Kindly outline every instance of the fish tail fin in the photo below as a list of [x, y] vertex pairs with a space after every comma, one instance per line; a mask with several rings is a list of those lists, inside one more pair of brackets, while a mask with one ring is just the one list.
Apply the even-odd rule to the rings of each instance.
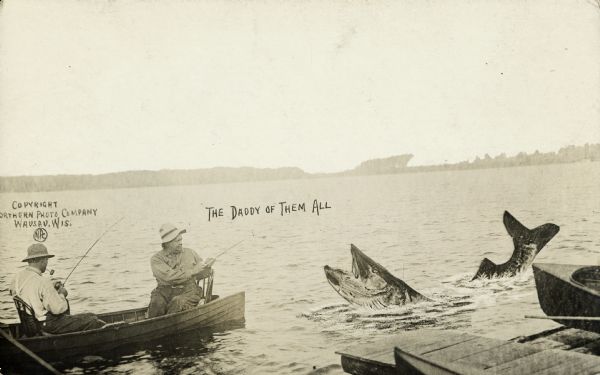
[[481, 262], [478, 270], [474, 277], [473, 277], [471, 281], [472, 281], [479, 278], [483, 275], [492, 275], [497, 266], [496, 264], [487, 258], [484, 258]]
[[506, 229], [508, 233], [512, 238], [529, 235], [532, 231], [520, 222], [512, 215], [507, 211], [505, 211], [503, 217], [503, 222]]

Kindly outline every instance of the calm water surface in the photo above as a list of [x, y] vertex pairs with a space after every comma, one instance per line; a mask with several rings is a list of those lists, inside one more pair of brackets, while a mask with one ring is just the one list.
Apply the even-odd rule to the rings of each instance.
[[[0, 195], [0, 211], [12, 213], [12, 201], [46, 200], [57, 201], [60, 209], [97, 208], [97, 216], [70, 217], [71, 227], [49, 230], [48, 247], [57, 256], [49, 261], [57, 276], [65, 277], [91, 243], [108, 227], [124, 215], [124, 219], [100, 241], [69, 279], [69, 295], [73, 312], [105, 312], [147, 305], [154, 282], [149, 265], [149, 257], [160, 248], [158, 228], [166, 220], [188, 229], [183, 245], [193, 248], [203, 257], [212, 256], [241, 240], [245, 241], [220, 258], [216, 265], [215, 293], [225, 295], [242, 290], [246, 291], [246, 322], [242, 327], [206, 335], [191, 334], [53, 364], [68, 373], [203, 373], [207, 374], [248, 373], [306, 373], [314, 367], [328, 367], [330, 373], [341, 373], [335, 351], [357, 343], [367, 343], [410, 329], [431, 328], [454, 329], [504, 340], [555, 326], [551, 321], [523, 319], [524, 314], [541, 315], [531, 270], [515, 278], [469, 282], [483, 256], [502, 263], [512, 254], [512, 241], [502, 225], [502, 211], [507, 210], [529, 228], [551, 221], [562, 229], [540, 254], [537, 261], [581, 264], [600, 263], [600, 162], [517, 168], [233, 184]], [[398, 277], [434, 301], [373, 311], [348, 305], [327, 283], [323, 271], [323, 265], [350, 269], [350, 243], [356, 245]], [[12, 220], [2, 219], [0, 223], [0, 318], [5, 321], [17, 317], [7, 288], [32, 240], [33, 229], [16, 229]], [[282, 202], [306, 204], [307, 212], [265, 214], [264, 207]], [[231, 204], [240, 207], [261, 206], [261, 214], [231, 219]], [[224, 217], [208, 221], [206, 207], [224, 207]], [[310, 212], [314, 198], [333, 207], [316, 214]]]

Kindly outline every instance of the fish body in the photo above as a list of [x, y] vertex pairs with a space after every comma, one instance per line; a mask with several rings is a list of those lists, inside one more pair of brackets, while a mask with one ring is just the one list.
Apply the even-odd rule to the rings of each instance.
[[351, 303], [362, 306], [373, 308], [383, 308], [392, 305], [403, 305], [409, 303], [426, 300], [429, 300], [404, 282], [393, 275], [389, 271], [366, 255], [359, 249], [355, 245], [351, 244], [352, 266], [352, 271], [348, 272], [343, 270], [330, 267], [327, 264], [324, 269], [327, 280], [337, 293]]

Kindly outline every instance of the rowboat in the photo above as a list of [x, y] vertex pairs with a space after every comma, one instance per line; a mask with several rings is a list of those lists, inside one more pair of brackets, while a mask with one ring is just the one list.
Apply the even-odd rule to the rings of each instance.
[[[152, 318], [146, 318], [147, 307], [126, 310], [101, 314], [97, 316], [108, 324], [101, 328], [85, 331], [62, 334], [27, 337], [21, 337], [20, 330], [20, 323], [0, 324], [2, 330], [34, 353], [45, 359], [64, 358], [70, 356], [80, 356], [99, 353], [129, 344], [144, 342], [193, 330], [211, 330], [235, 322], [243, 322], [245, 309], [245, 292], [239, 292], [228, 296], [216, 299], [188, 310]], [[6, 363], [12, 356], [20, 354], [19, 349], [6, 340], [0, 340], [0, 363]]]
[[542, 263], [535, 263], [533, 268], [539, 303], [544, 313], [551, 319], [566, 326], [600, 333], [600, 266], [573, 265]]

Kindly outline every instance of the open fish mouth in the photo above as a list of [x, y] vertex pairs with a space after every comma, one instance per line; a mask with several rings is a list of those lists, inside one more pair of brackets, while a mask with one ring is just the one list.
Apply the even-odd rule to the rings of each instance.
[[325, 270], [326, 277], [329, 282], [334, 288], [340, 286], [339, 278], [338, 274], [344, 272], [338, 269], [334, 269], [330, 267], [327, 265], [324, 266], [324, 272]]
[[385, 289], [369, 289], [361, 279], [357, 278], [350, 272], [325, 266], [324, 269], [328, 282], [337, 293], [349, 302], [357, 305], [371, 307], [382, 307], [385, 305], [383, 302], [375, 303], [375, 300], [385, 300], [387, 291]]

